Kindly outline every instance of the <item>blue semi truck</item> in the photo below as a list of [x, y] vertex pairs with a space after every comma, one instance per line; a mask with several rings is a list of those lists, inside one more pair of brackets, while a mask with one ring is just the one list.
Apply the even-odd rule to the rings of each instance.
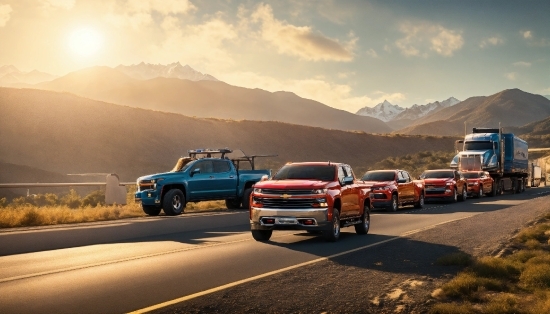
[[[217, 200], [224, 200], [228, 209], [249, 208], [249, 197], [252, 191], [252, 186], [258, 181], [269, 178], [272, 170], [255, 170], [255, 157], [273, 157], [277, 155], [261, 155], [243, 156], [229, 159], [226, 155], [234, 151], [227, 149], [200, 149], [187, 151], [190, 156], [179, 158], [172, 171], [144, 176], [137, 179], [137, 190], [135, 194], [135, 201], [141, 203], [142, 209], [147, 215], [156, 216], [163, 210], [166, 215], [179, 215], [183, 212], [187, 202], [193, 202]], [[240, 166], [242, 162], [249, 163], [251, 169], [243, 170]]]
[[524, 191], [529, 173], [528, 158], [528, 143], [511, 133], [503, 133], [502, 128], [473, 128], [473, 132], [465, 136], [464, 140], [456, 141], [456, 148], [457, 154], [452, 160], [450, 166], [461, 171], [487, 171], [494, 180], [493, 189], [491, 195], [495, 195], [500, 194], [504, 191], [511, 191], [517, 193]]

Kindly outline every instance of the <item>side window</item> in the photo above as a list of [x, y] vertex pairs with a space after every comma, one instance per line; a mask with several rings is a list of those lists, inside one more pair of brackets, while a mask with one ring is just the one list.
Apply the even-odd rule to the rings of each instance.
[[342, 184], [343, 184], [345, 176], [345, 174], [344, 170], [342, 166], [339, 166], [338, 169], [338, 179], [341, 185]]
[[212, 173], [213, 171], [213, 166], [212, 161], [208, 160], [203, 161], [198, 162], [194, 165], [194, 169], [199, 168], [201, 174], [205, 174]]
[[398, 178], [396, 179], [401, 180], [407, 179], [403, 176], [403, 172], [402, 171], [398, 171]]
[[349, 165], [345, 165], [344, 168], [346, 172], [346, 176], [350, 177], [348, 176], [350, 176], [354, 178], [355, 178], [354, 174], [350, 166]]
[[213, 167], [214, 173], [220, 173], [229, 172], [230, 170], [230, 168], [229, 161], [221, 160], [213, 160]]
[[405, 182], [410, 182], [411, 180], [410, 176], [409, 176], [408, 172], [404, 171], [402, 171], [403, 178], [407, 181]]

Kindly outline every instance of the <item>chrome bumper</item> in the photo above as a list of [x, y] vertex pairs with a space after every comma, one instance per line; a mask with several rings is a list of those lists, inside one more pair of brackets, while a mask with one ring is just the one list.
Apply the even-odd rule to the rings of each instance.
[[328, 208], [294, 209], [259, 208], [255, 207], [251, 207], [251, 217], [250, 222], [252, 230], [271, 230], [282, 229], [305, 230], [324, 230], [331, 227], [331, 225], [328, 220]]

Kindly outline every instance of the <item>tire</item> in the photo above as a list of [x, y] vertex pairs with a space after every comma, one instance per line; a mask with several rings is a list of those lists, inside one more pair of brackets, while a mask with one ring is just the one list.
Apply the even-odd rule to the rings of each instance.
[[462, 202], [466, 200], [467, 196], [467, 191], [466, 187], [463, 186], [461, 195], [459, 197], [458, 195], [458, 200]]
[[185, 198], [182, 191], [178, 189], [173, 189], [168, 191], [164, 197], [163, 202], [163, 210], [165, 214], [171, 216], [178, 215], [182, 214], [186, 203]]
[[398, 196], [396, 194], [392, 194], [392, 202], [390, 206], [385, 209], [389, 212], [393, 212], [397, 211], [399, 205], [398, 200]]
[[479, 188], [479, 192], [476, 196], [476, 198], [480, 198], [482, 197], [484, 193], [483, 192], [483, 185], [480, 185]]
[[368, 203], [366, 205], [365, 203], [363, 215], [361, 219], [361, 224], [358, 224], [354, 225], [356, 233], [359, 234], [367, 234], [370, 228], [370, 207]]
[[145, 214], [151, 216], [157, 216], [160, 214], [161, 208], [154, 206], [146, 205], [142, 205], [142, 208]]
[[249, 188], [244, 190], [242, 201], [242, 208], [245, 209], [249, 209], [250, 207], [250, 196], [253, 190], [252, 188]]
[[240, 200], [236, 199], [226, 199], [225, 202], [227, 208], [230, 209], [239, 209], [241, 205], [241, 204]]
[[458, 197], [456, 188], [453, 188], [453, 195], [450, 199], [451, 204], [452, 203], [456, 203], [458, 201]]
[[425, 199], [424, 192], [421, 192], [418, 201], [414, 203], [414, 208], [415, 208], [419, 209], [424, 208], [425, 203]]
[[273, 231], [271, 230], [251, 230], [252, 235], [255, 240], [260, 242], [264, 242], [269, 240], [271, 236]]
[[492, 186], [491, 192], [488, 194], [486, 195], [493, 197], [497, 195], [497, 190], [498, 190], [496, 181], [493, 181]]
[[339, 212], [337, 209], [333, 209], [333, 212], [331, 224], [331, 229], [329, 230], [323, 231], [323, 235], [326, 241], [334, 242], [338, 240], [340, 236], [340, 223]]

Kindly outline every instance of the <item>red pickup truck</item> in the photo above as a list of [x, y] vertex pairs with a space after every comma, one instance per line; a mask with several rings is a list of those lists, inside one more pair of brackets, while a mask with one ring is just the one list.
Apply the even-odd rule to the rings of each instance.
[[467, 184], [465, 179], [461, 172], [451, 169], [439, 169], [435, 170], [427, 170], [421, 174], [420, 179], [423, 179], [425, 183], [426, 195], [426, 200], [447, 200], [451, 202], [456, 202], [457, 200], [464, 201], [467, 197]]
[[373, 197], [371, 203], [373, 208], [384, 208], [388, 211], [396, 211], [399, 205], [414, 205], [415, 208], [423, 208], [425, 199], [424, 184], [423, 180], [413, 180], [409, 173], [404, 170], [376, 170], [366, 172], [362, 179], [366, 185], [371, 187]]
[[268, 241], [272, 234], [273, 230], [305, 230], [311, 233], [320, 233], [329, 241], [336, 241], [339, 237], [341, 228], [354, 225], [357, 234], [367, 234], [370, 227], [370, 189], [360, 181], [357, 181], [351, 167], [345, 164], [329, 162], [307, 162], [303, 163], [289, 163], [284, 166], [269, 180], [256, 183], [251, 195], [250, 212], [251, 234], [256, 241]]

